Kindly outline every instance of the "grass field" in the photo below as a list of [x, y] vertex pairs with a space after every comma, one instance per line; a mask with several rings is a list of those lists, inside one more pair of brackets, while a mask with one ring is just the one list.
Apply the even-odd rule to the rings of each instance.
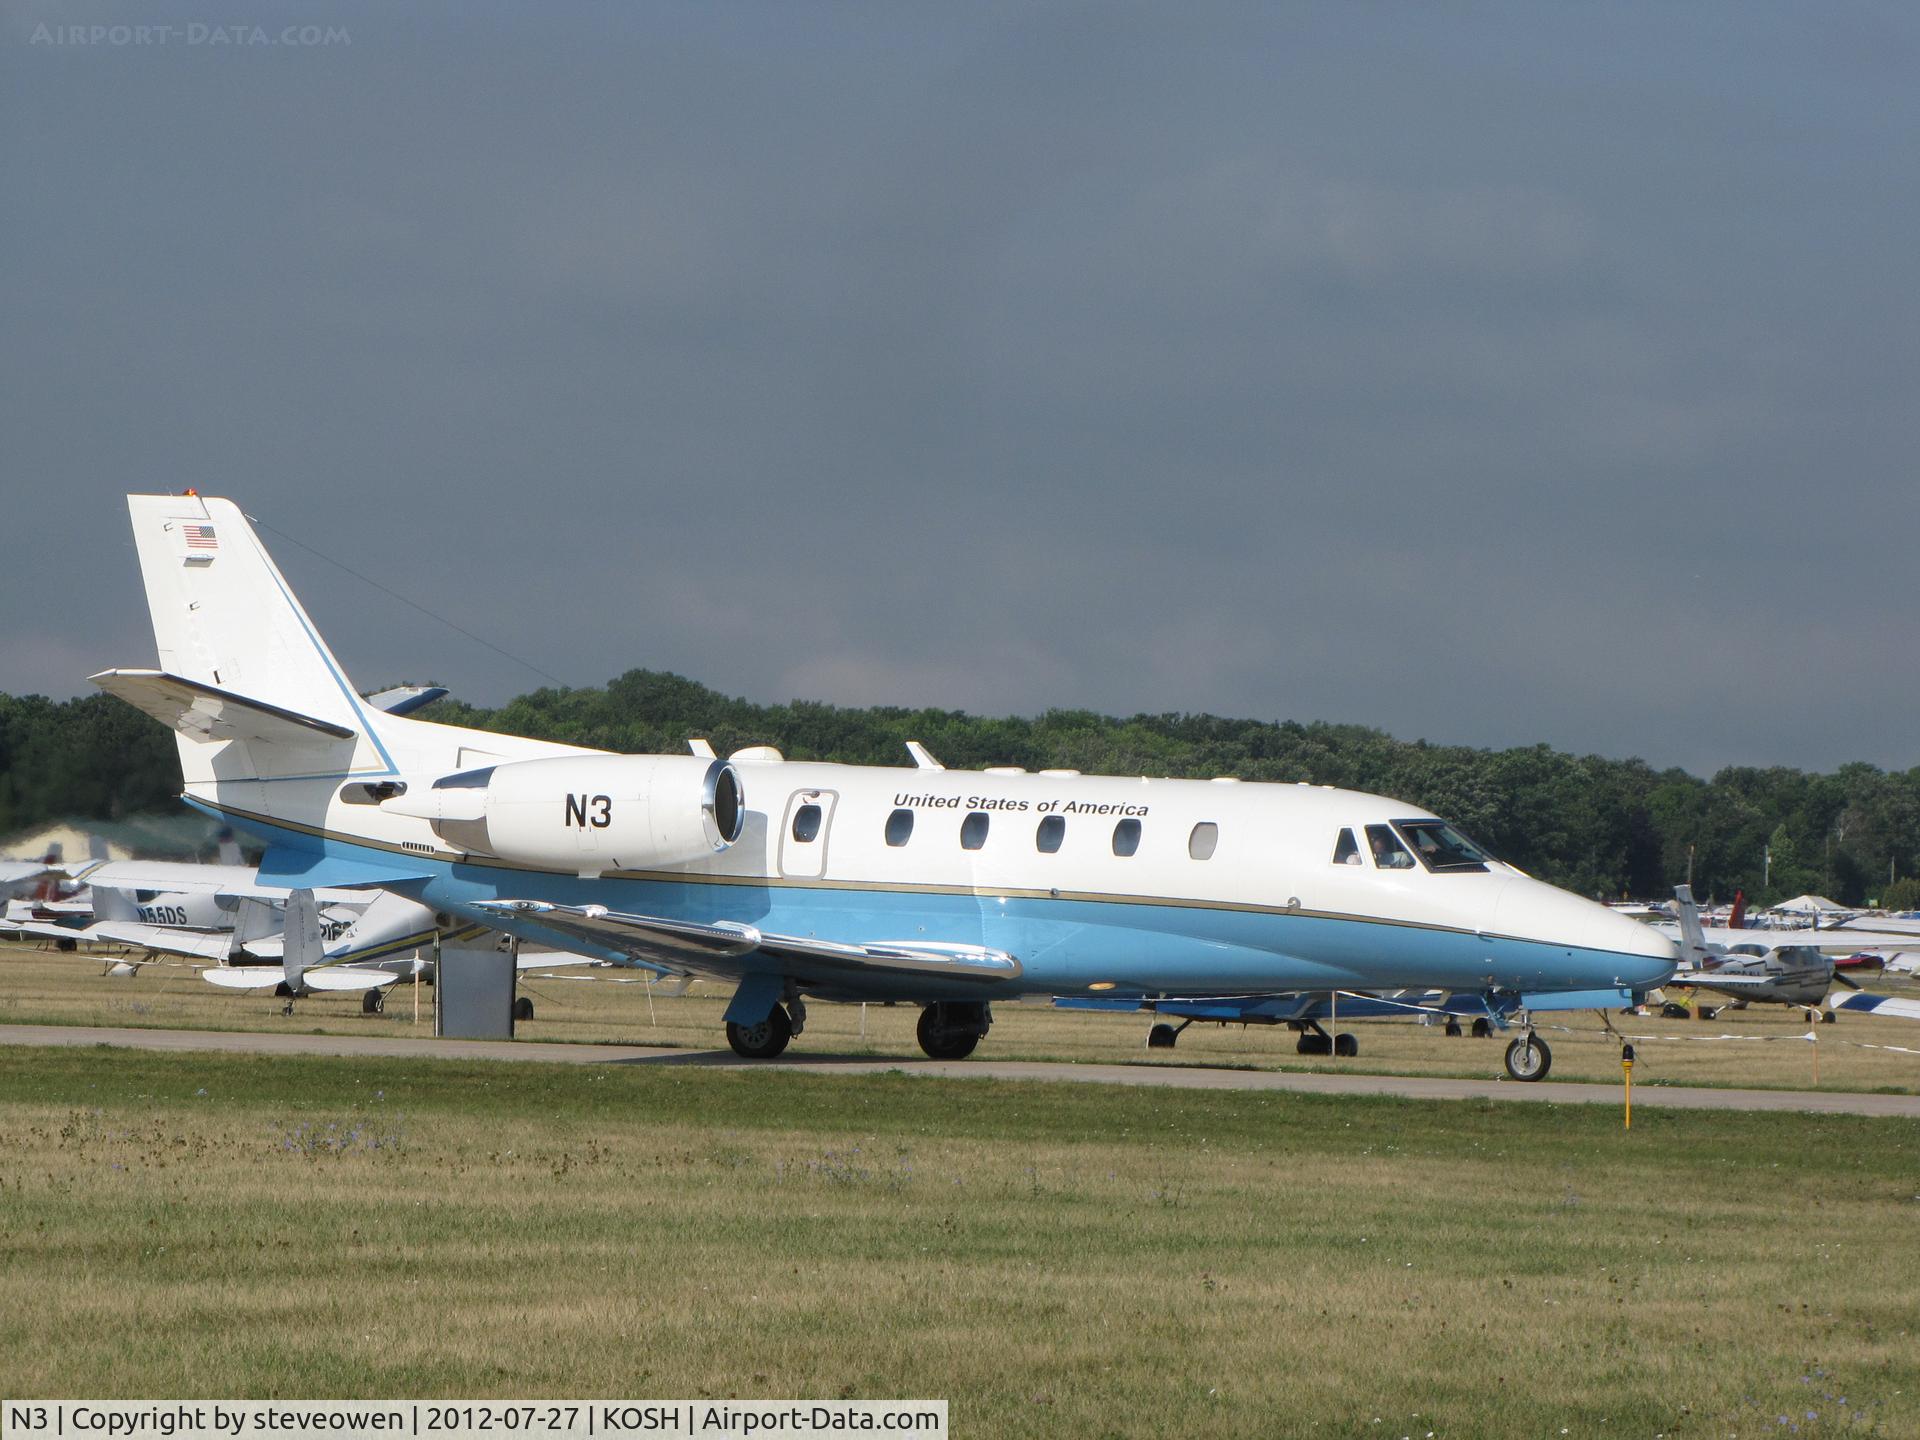
[[[1272, 1027], [1193, 1026], [1172, 1053], [1143, 1048], [1150, 1017], [1057, 1011], [1043, 1004], [1001, 1004], [980, 1055], [994, 1058], [1339, 1070], [1493, 1078], [1500, 1075], [1505, 1039], [1451, 1039], [1411, 1022], [1370, 1022], [1352, 1026], [1362, 1045], [1357, 1060], [1299, 1057], [1291, 1033]], [[1612, 1017], [1626, 1033], [1667, 1038], [1637, 1041], [1636, 1083], [1810, 1088], [1817, 1059], [1821, 1089], [1920, 1093], [1920, 1023], [1843, 1013], [1835, 1024], [1820, 1026], [1816, 1058], [1802, 1011], [1756, 1006], [1705, 1022]], [[423, 1022], [415, 1033], [409, 989], [394, 990], [385, 1016], [362, 1016], [357, 996], [319, 997], [301, 1002], [290, 1019], [273, 998], [216, 991], [184, 966], [154, 967], [136, 979], [104, 979], [100, 960], [0, 946], [0, 1021], [382, 1034], [431, 1033], [432, 989], [421, 990]], [[721, 1048], [725, 991], [697, 985], [686, 997], [668, 998], [599, 970], [593, 979], [532, 979], [525, 986], [536, 1003], [536, 1018], [517, 1031], [525, 1039]], [[815, 1004], [796, 1053], [918, 1057], [915, 1009]], [[1557, 1079], [1620, 1082], [1619, 1046], [1589, 1013], [1546, 1017]], [[1874, 979], [1869, 988], [1920, 996], [1911, 982]]]
[[946, 1397], [957, 1435], [1719, 1436], [1920, 1433], [1920, 1311], [1911, 1259], [1920, 1206], [1920, 1125], [1839, 1117], [1648, 1112], [1625, 1134], [1612, 1110], [750, 1072], [153, 1054], [105, 1049], [0, 1051], [0, 1383], [8, 1396], [533, 1396]]

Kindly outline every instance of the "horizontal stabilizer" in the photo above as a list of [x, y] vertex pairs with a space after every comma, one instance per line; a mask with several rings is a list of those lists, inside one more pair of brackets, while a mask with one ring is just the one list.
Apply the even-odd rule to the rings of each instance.
[[285, 983], [285, 972], [281, 966], [257, 966], [229, 967], [223, 966], [200, 971], [202, 978], [208, 982], [223, 988], [238, 990], [274, 989]]
[[369, 704], [390, 715], [405, 716], [425, 707], [446, 696], [449, 692], [445, 686], [404, 686], [390, 689], [366, 697]]
[[360, 991], [392, 985], [401, 977], [397, 972], [373, 968], [340, 965], [305, 969], [301, 981], [307, 988], [317, 991]]
[[249, 698], [204, 683], [153, 670], [111, 670], [89, 677], [91, 682], [190, 739], [203, 743], [239, 740], [289, 746], [311, 747], [355, 739], [356, 732], [347, 727]]

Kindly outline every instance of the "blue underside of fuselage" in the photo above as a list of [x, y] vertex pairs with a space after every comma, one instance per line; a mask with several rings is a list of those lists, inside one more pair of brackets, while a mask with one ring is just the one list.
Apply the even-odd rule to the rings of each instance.
[[[1084, 992], [1093, 985], [1149, 995], [1217, 995], [1299, 990], [1433, 988], [1455, 990], [1561, 991], [1608, 987], [1651, 966], [1647, 958], [1406, 924], [1237, 909], [1224, 906], [823, 886], [788, 880], [770, 884], [581, 877], [433, 860], [289, 830], [203, 807], [273, 846], [261, 878], [295, 886], [364, 885], [376, 874], [419, 877], [387, 885], [427, 903], [558, 948], [590, 953], [590, 948], [527, 921], [472, 909], [476, 901], [535, 900], [694, 921], [747, 923], [765, 932], [857, 944], [894, 942], [980, 945], [1016, 956], [1024, 971], [1016, 981], [985, 982], [875, 974], [870, 985], [840, 979], [807, 992], [836, 999], [985, 999]], [[737, 963], [743, 972], [775, 968], [750, 956]]]

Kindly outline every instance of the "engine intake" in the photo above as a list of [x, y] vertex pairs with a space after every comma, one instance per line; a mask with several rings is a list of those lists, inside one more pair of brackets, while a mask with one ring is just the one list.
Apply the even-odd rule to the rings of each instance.
[[383, 811], [426, 819], [440, 838], [453, 848], [535, 868], [579, 871], [651, 868], [692, 863], [725, 850], [741, 837], [745, 816], [744, 792], [738, 775], [729, 762], [692, 756], [567, 756], [516, 762], [448, 775], [379, 801]]

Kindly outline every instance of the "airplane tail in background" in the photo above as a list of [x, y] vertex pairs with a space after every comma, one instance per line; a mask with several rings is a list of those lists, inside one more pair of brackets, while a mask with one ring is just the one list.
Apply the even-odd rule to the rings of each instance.
[[1737, 890], [1735, 899], [1728, 922], [1728, 929], [1740, 929], [1745, 927], [1746, 898], [1743, 890]]
[[1676, 909], [1687, 964], [1699, 966], [1708, 952], [1698, 910], [1689, 884], [1675, 887]]
[[286, 983], [297, 992], [305, 971], [324, 962], [322, 931], [317, 905], [312, 890], [293, 890], [286, 904], [285, 913], [282, 967]]

